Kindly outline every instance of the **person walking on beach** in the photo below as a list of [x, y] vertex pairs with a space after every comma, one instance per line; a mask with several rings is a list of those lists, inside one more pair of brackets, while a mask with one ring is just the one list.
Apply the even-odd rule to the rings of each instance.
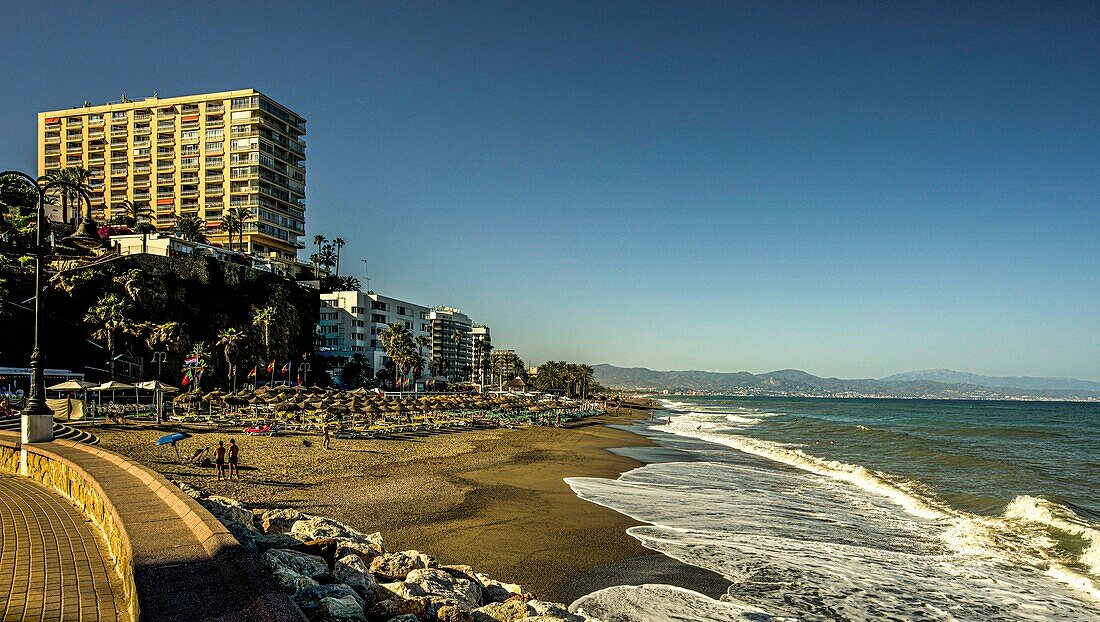
[[238, 461], [240, 447], [235, 443], [235, 439], [231, 439], [228, 451], [229, 477], [230, 480], [239, 480]]
[[322, 447], [325, 451], [330, 449], [330, 432], [329, 423], [325, 422], [322, 426], [323, 439], [322, 443]]
[[217, 480], [221, 480], [225, 474], [225, 465], [226, 449], [223, 441], [219, 441], [218, 446], [215, 450], [215, 460], [216, 476]]

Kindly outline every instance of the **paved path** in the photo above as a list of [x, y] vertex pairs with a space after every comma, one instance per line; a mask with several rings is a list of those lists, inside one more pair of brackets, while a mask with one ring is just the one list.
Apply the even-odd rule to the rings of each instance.
[[97, 529], [67, 500], [29, 479], [0, 473], [0, 619], [4, 622], [25, 621], [125, 621], [121, 582], [107, 558], [106, 546]]

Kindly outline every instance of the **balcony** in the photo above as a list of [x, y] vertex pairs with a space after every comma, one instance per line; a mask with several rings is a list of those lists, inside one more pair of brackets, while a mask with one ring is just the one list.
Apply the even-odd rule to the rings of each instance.
[[113, 164], [125, 163], [129, 162], [127, 156], [124, 155], [120, 156], [112, 156], [109, 161]]
[[80, 117], [71, 117], [67, 119], [67, 127], [81, 127], [83, 124], [83, 119]]
[[128, 133], [126, 129], [112, 129], [110, 133], [112, 137], [125, 137]]
[[47, 148], [44, 152], [47, 156], [54, 155], [59, 155], [61, 150], [59, 149], [61, 148]]
[[89, 165], [100, 165], [104, 163], [104, 158], [101, 156], [90, 156], [88, 160]]
[[149, 173], [151, 168], [147, 162], [146, 164], [135, 164], [133, 168], [134, 173], [138, 174], [145, 173]]
[[134, 180], [132, 186], [135, 188], [139, 188], [146, 189], [150, 187], [150, 180], [146, 179], [141, 180]]
[[220, 113], [224, 111], [224, 105], [221, 103], [207, 103], [204, 110], [208, 113]]
[[94, 140], [101, 139], [105, 139], [105, 132], [101, 130], [96, 131], [94, 130], [88, 132], [88, 138]]
[[222, 182], [224, 179], [224, 175], [220, 174], [216, 174], [212, 175], [208, 174], [205, 178], [206, 183], [213, 183]]
[[171, 172], [175, 170], [175, 166], [174, 163], [170, 163], [162, 164], [158, 163], [157, 168], [157, 172]]
[[165, 137], [160, 135], [157, 140], [157, 146], [171, 146], [175, 144], [175, 140], [173, 136], [169, 136]]
[[103, 117], [97, 117], [93, 116], [88, 118], [88, 126], [100, 126], [104, 125], [105, 121]]
[[82, 145], [69, 145], [65, 148], [67, 153], [80, 153], [82, 150]]
[[181, 165], [181, 170], [191, 171], [200, 169], [199, 163], [195, 162], [193, 163], [185, 163]]
[[158, 118], [165, 118], [174, 117], [176, 113], [175, 107], [167, 107], [165, 108], [158, 109], [157, 114]]
[[199, 189], [197, 188], [183, 188], [180, 192], [180, 196], [184, 198], [191, 198], [198, 197], [200, 193]]
[[112, 179], [110, 186], [112, 190], [120, 189], [124, 189], [127, 187], [127, 183], [125, 179], [121, 180], [116, 180]]
[[60, 136], [54, 135], [56, 136], [46, 136], [43, 141], [47, 144], [59, 144], [61, 140]]
[[208, 117], [206, 120], [206, 128], [219, 128], [224, 127], [224, 119], [220, 117]]
[[134, 135], [148, 135], [151, 133], [151, 129], [148, 125], [140, 127], [134, 127]]
[[149, 191], [135, 191], [133, 195], [135, 200], [149, 200], [151, 196]]

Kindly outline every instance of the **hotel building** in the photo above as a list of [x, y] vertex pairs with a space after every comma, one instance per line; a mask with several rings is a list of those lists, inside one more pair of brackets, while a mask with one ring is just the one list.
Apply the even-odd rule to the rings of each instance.
[[78, 165], [91, 171], [90, 185], [94, 220], [106, 222], [121, 211], [123, 201], [147, 201], [152, 209], [151, 222], [160, 229], [171, 229], [178, 216], [193, 215], [203, 219], [210, 242], [228, 245], [228, 237], [222, 226], [222, 215], [231, 207], [243, 208], [249, 214], [239, 243], [235, 238], [233, 247], [262, 257], [292, 262], [303, 245], [298, 238], [305, 234], [305, 119], [254, 89], [169, 98], [156, 97], [44, 112], [38, 115], [38, 174]]
[[[320, 355], [330, 357], [335, 367], [341, 367], [355, 354], [362, 354], [376, 372], [383, 368], [388, 358], [379, 337], [388, 324], [398, 322], [406, 326], [414, 341], [419, 337], [431, 338], [430, 308], [370, 292], [352, 291], [338, 291], [320, 294], [320, 312], [317, 330], [317, 350]], [[426, 350], [423, 357], [430, 362], [430, 352]]]
[[453, 382], [469, 382], [472, 365], [472, 344], [471, 333], [473, 324], [469, 317], [457, 309], [440, 305], [430, 312], [429, 316], [431, 329], [432, 349], [432, 360], [438, 375], [446, 376]]

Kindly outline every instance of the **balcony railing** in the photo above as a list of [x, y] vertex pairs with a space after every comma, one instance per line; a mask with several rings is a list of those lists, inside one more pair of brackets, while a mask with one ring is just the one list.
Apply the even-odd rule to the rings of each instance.
[[133, 167], [134, 173], [149, 173], [151, 168], [149, 164], [138, 164]]
[[89, 126], [99, 126], [105, 124], [105, 119], [101, 117], [98, 118], [90, 117], [89, 116], [88, 123]]
[[55, 144], [61, 142], [60, 136], [46, 136], [44, 140], [48, 144]]
[[174, 137], [158, 137], [157, 142], [157, 146], [170, 146], [175, 144], [175, 140]]

